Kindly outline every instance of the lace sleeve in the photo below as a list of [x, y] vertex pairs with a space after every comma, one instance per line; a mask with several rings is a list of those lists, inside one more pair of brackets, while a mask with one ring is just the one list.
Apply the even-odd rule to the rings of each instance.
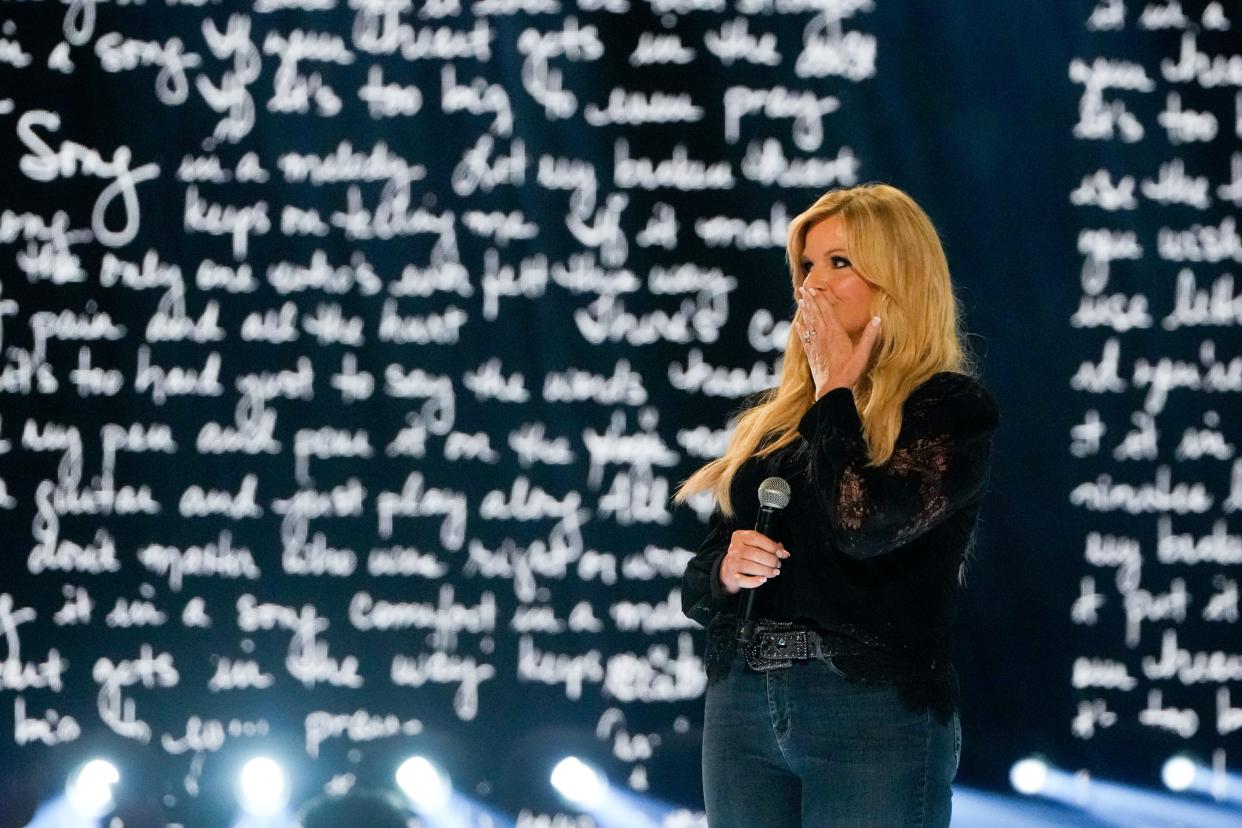
[[868, 469], [866, 446], [851, 389], [836, 388], [817, 400], [800, 421], [799, 431], [814, 449], [811, 462], [812, 478], [825, 503], [830, 533], [835, 545], [846, 555], [860, 560], [891, 552], [933, 528], [962, 507], [983, 494], [990, 468], [993, 433], [1000, 421], [994, 401], [982, 386], [963, 374], [941, 372], [911, 393], [892, 456], [883, 466]]
[[708, 532], [692, 559], [688, 563], [682, 578], [681, 593], [683, 614], [706, 628], [717, 612], [736, 601], [738, 596], [725, 591], [719, 577], [720, 566], [735, 528], [732, 521], [726, 520], [718, 507], [713, 512], [709, 520]]

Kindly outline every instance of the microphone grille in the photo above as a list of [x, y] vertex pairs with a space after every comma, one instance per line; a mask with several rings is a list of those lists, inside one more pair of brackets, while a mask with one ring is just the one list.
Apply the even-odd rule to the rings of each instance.
[[782, 477], [772, 476], [763, 480], [759, 486], [758, 495], [759, 502], [761, 507], [766, 506], [776, 509], [783, 509], [787, 507], [791, 498], [791, 490], [789, 484]]

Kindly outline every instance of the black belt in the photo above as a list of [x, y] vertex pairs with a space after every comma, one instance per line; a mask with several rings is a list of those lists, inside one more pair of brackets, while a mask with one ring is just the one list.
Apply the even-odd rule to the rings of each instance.
[[741, 651], [748, 665], [754, 670], [763, 671], [787, 667], [795, 661], [817, 659], [838, 655], [859, 654], [872, 649], [861, 642], [837, 636], [823, 636], [814, 630], [789, 622], [762, 620], [756, 622], [754, 636], [749, 647]]

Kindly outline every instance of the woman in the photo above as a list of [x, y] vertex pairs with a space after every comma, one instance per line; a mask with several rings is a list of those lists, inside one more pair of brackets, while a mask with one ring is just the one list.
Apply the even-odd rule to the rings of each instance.
[[[712, 828], [844, 826], [948, 826], [960, 745], [958, 685], [951, 659], [950, 631], [965, 563], [990, 469], [993, 433], [999, 422], [995, 401], [978, 381], [967, 354], [945, 255], [931, 221], [909, 196], [888, 184], [870, 184], [827, 192], [789, 225], [787, 251], [797, 307], [777, 387], [757, 394], [739, 415], [727, 452], [686, 479], [676, 494], [677, 503], [708, 489], [717, 501], [706, 537], [682, 578], [684, 613], [708, 628], [702, 776], [707, 817]], [[759, 484], [768, 476], [782, 476], [792, 491], [771, 538], [754, 531]], [[738, 654], [735, 641], [740, 597], [761, 586], [754, 599], [755, 636], [749, 650]]]

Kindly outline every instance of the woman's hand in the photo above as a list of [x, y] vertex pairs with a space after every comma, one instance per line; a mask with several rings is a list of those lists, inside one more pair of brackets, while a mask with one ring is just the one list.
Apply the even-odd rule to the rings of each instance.
[[821, 291], [799, 285], [798, 292], [799, 313], [795, 316], [795, 325], [815, 383], [815, 395], [817, 400], [829, 391], [839, 387], [853, 388], [866, 369], [879, 336], [879, 317], [875, 317], [864, 327], [856, 346], [840, 322], [832, 306]]
[[739, 529], [732, 533], [729, 547], [722, 561], [720, 569], [720, 582], [728, 594], [736, 594], [743, 588], [754, 588], [779, 574], [781, 560], [789, 557], [789, 553], [782, 545], [755, 530]]

